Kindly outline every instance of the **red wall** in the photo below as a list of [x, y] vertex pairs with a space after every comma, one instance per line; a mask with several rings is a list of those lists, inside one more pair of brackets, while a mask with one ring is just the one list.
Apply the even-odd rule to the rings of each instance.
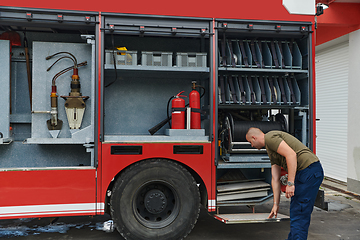
[[326, 42], [337, 38], [356, 30], [360, 29], [360, 3], [331, 3], [329, 8], [324, 10], [324, 14], [317, 17], [317, 25], [318, 23], [316, 34], [316, 46]]
[[105, 12], [134, 13], [145, 14], [166, 15], [196, 17], [218, 18], [253, 19], [299, 21], [313, 21], [313, 16], [303, 15], [290, 15], [282, 4], [282, 0], [259, 0], [255, 1], [243, 0], [212, 1], [206, 0], [196, 0], [198, 1], [188, 0], [171, 1], [165, 0], [155, 0], [151, 1], [147, 0], [129, 1], [82, 1], [64, 0], [60, 1], [28, 0], [19, 0], [15, 1], [2, 1], [2, 6], [37, 8], [60, 9]]

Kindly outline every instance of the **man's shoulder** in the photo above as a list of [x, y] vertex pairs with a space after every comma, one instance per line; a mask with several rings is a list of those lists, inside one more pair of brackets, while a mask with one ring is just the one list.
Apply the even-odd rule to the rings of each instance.
[[265, 137], [265, 144], [267, 149], [270, 150], [277, 152], [276, 151], [279, 145], [283, 140], [283, 136], [284, 132], [276, 130], [274, 130], [266, 133], [264, 139]]
[[265, 134], [265, 138], [280, 137], [285, 133], [285, 132], [277, 130], [274, 130], [270, 131]]

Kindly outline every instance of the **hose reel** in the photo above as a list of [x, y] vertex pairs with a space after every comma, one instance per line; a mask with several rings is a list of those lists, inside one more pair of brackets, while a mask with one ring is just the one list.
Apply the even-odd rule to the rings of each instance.
[[281, 114], [276, 115], [275, 120], [277, 121], [246, 121], [234, 120], [231, 114], [227, 114], [224, 120], [224, 127], [222, 132], [223, 134], [223, 146], [228, 153], [262, 153], [266, 151], [265, 149], [257, 150], [259, 149], [252, 148], [250, 143], [246, 139], [246, 134], [249, 128], [254, 127], [258, 128], [265, 133], [274, 130], [286, 131], [286, 121], [285, 117]]

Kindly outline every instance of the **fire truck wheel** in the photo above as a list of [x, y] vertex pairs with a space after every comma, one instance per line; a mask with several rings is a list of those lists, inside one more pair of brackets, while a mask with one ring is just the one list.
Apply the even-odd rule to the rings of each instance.
[[188, 171], [178, 164], [170, 160], [158, 159], [152, 159], [137, 163], [126, 170], [121, 175], [116, 181], [112, 193], [110, 201], [111, 214], [115, 225], [117, 229], [124, 238], [128, 240], [137, 240], [182, 239], [188, 235], [196, 223], [200, 210], [200, 196], [198, 187], [194, 179]]

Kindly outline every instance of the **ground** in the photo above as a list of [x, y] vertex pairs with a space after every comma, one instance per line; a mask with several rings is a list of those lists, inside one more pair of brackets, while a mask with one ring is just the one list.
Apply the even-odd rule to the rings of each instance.
[[[88, 217], [62, 217], [53, 223], [49, 223], [55, 219], [50, 218], [32, 219], [0, 220], [0, 238], [6, 238], [16, 240], [38, 240], [53, 239], [60, 240], [64, 239], [85, 240], [93, 239], [112, 240], [121, 240], [123, 239], [113, 227], [111, 217], [105, 214], [104, 216]], [[360, 239], [360, 202], [356, 196], [349, 195], [341, 191], [336, 191], [325, 187], [325, 201], [329, 202], [329, 210], [325, 211], [318, 208], [314, 208], [308, 239], [313, 240], [353, 240]], [[289, 221], [277, 223], [251, 224], [242, 224], [228, 225], [216, 220], [202, 208], [199, 219], [192, 232], [187, 236], [186, 240], [237, 240], [241, 239], [262, 240], [266, 239], [277, 240], [282, 240], [286, 239], [289, 229]], [[289, 215], [289, 200], [282, 196], [280, 206], [280, 213]], [[235, 211], [240, 212], [245, 211], [250, 212], [251, 210], [245, 207], [237, 208], [221, 208], [219, 213], [230, 213]], [[270, 212], [272, 201], [256, 208], [256, 212]]]

